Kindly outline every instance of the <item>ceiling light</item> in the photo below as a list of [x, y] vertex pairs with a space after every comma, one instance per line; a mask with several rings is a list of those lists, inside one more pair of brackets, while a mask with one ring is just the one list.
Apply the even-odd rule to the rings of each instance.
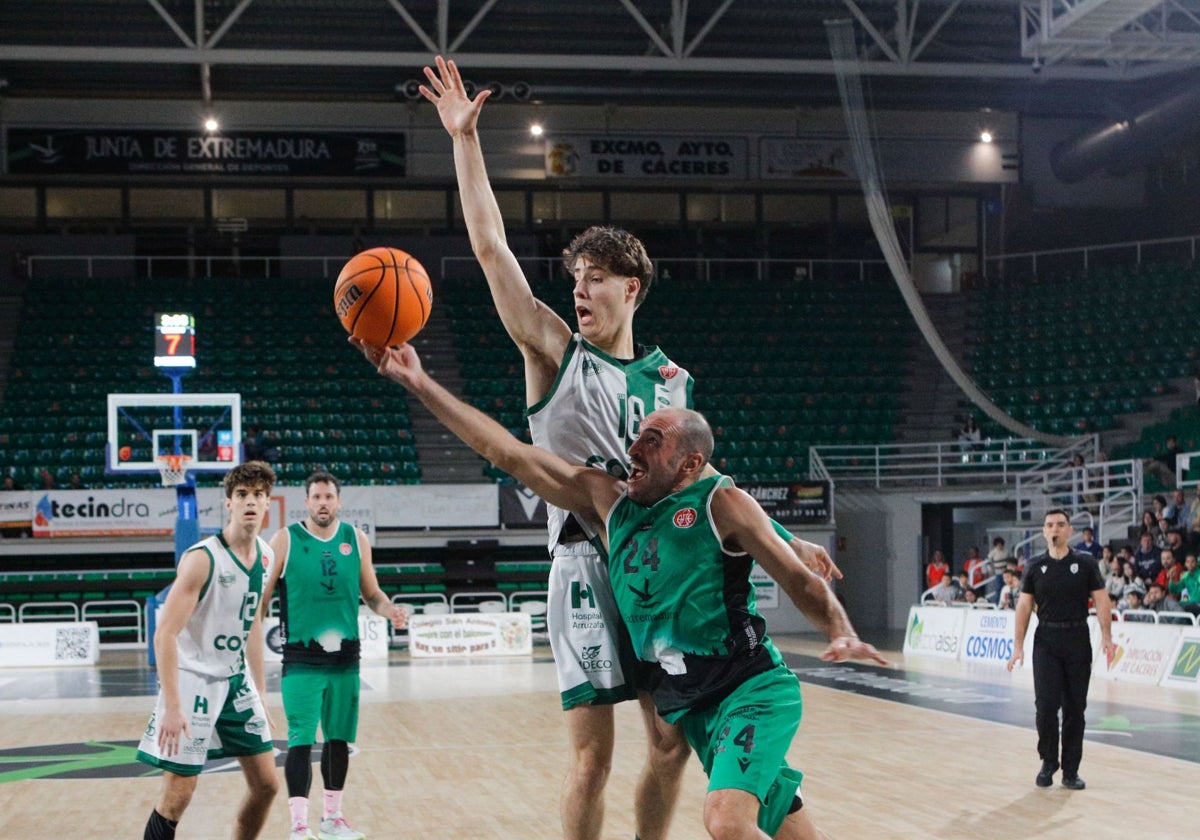
[[985, 129], [981, 132], [980, 136], [980, 140], [984, 143], [991, 143], [993, 140], [993, 136], [990, 131]]
[[204, 120], [204, 129], [209, 133], [213, 133], [219, 130], [219, 123], [215, 117], [209, 116]]
[[543, 126], [539, 123], [533, 123], [530, 127], [530, 132], [532, 136], [537, 137], [541, 137], [544, 132]]

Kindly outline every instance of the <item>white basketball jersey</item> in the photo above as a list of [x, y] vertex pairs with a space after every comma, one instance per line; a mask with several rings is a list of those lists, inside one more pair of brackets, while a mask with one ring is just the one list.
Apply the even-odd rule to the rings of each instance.
[[[673, 364], [658, 347], [646, 347], [639, 358], [624, 363], [587, 343], [579, 334], [574, 334], [566, 350], [555, 381], [545, 397], [526, 411], [533, 443], [574, 463], [597, 467], [624, 479], [628, 474], [627, 450], [639, 432], [642, 419], [655, 410], [666, 407], [692, 407], [692, 378], [685, 370]], [[548, 504], [549, 547], [552, 553], [559, 542], [569, 512]], [[588, 529], [587, 538], [596, 536]]]
[[251, 567], [247, 569], [231, 551], [219, 532], [189, 549], [205, 551], [210, 560], [210, 571], [193, 614], [177, 638], [179, 668], [216, 678], [227, 678], [244, 670], [244, 646], [262, 595], [264, 568], [274, 561], [273, 551], [263, 539], [256, 538], [258, 551]]

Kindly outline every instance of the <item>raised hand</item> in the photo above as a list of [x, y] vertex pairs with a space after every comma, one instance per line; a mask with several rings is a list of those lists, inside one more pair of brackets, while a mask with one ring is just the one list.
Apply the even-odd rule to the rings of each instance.
[[419, 90], [425, 98], [436, 105], [443, 125], [451, 137], [474, 132], [481, 107], [492, 92], [487, 89], [480, 91], [473, 100], [467, 96], [461, 75], [454, 61], [446, 61], [440, 56], [436, 56], [437, 71], [429, 67], [423, 68], [431, 86], [421, 85]]

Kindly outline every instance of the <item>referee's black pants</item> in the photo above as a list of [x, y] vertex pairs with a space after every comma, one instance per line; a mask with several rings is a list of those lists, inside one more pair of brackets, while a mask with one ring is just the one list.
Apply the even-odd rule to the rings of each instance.
[[1068, 627], [1048, 627], [1040, 624], [1035, 633], [1032, 664], [1034, 680], [1038, 752], [1044, 764], [1051, 766], [1059, 765], [1059, 709], [1062, 711], [1062, 746], [1061, 765], [1064, 776], [1076, 775], [1081, 761], [1085, 722], [1084, 716], [1092, 662], [1092, 652], [1089, 632], [1085, 621]]

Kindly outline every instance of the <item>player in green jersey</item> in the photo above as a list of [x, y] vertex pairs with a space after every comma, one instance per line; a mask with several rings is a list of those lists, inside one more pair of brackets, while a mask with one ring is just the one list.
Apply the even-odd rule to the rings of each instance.
[[[562, 255], [573, 281], [574, 329], [534, 295], [506, 239], [502, 215], [490, 185], [476, 125], [488, 91], [469, 98], [456, 65], [438, 56], [436, 69], [427, 67], [421, 93], [435, 104], [452, 144], [464, 218], [474, 254], [485, 274], [498, 314], [524, 359], [527, 413], [533, 443], [576, 464], [592, 464], [623, 477], [626, 451], [645, 416], [666, 406], [691, 407], [691, 376], [657, 349], [636, 343], [632, 321], [652, 285], [655, 270], [642, 243], [628, 231], [595, 226], [576, 237]], [[571, 755], [560, 804], [565, 840], [597, 840], [601, 835], [605, 786], [614, 752], [614, 703], [634, 697], [634, 676], [621, 666], [628, 655], [601, 557], [592, 545], [596, 533], [547, 500], [552, 565], [548, 582], [548, 628], [566, 720]], [[665, 840], [688, 751], [682, 732], [657, 716], [647, 691], [638, 691], [649, 751], [635, 794], [635, 827], [641, 840]], [[798, 557], [824, 575], [840, 575], [823, 546], [792, 538], [790, 544]], [[583, 589], [592, 595], [586, 605], [570, 595]]]
[[663, 408], [647, 416], [629, 451], [631, 470], [627, 481], [586, 466], [572, 465], [552, 453], [519, 441], [491, 418], [456, 398], [426, 375], [412, 346], [381, 350], [355, 342], [382, 374], [407, 387], [457, 436], [487, 459], [524, 482], [544, 499], [573, 512], [594, 529], [609, 552], [608, 567], [621, 614], [643, 666], [650, 672], [655, 707], [666, 720], [679, 723], [710, 779], [703, 820], [713, 838], [773, 837], [812, 840], [822, 835], [799, 805], [799, 773], [786, 765], [785, 756], [801, 716], [799, 684], [766, 634], [765, 623], [754, 607], [749, 556], [755, 558], [832, 644], [820, 655], [824, 660], [869, 659], [886, 664], [874, 647], [859, 640], [828, 584], [799, 561], [754, 499], [719, 475], [704, 477], [713, 446], [712, 432], [702, 415], [689, 409]]
[[308, 798], [312, 779], [311, 752], [319, 722], [325, 741], [321, 756], [321, 771], [324, 784], [323, 813], [316, 836], [321, 840], [361, 840], [365, 835], [351, 827], [342, 813], [342, 799], [349, 762], [349, 743], [356, 741], [359, 701], [359, 666], [360, 644], [358, 618], [360, 597], [373, 612], [390, 620], [397, 630], [405, 625], [406, 611], [393, 604], [377, 583], [368, 537], [352, 525], [339, 520], [341, 483], [331, 473], [319, 471], [305, 479], [307, 518], [276, 531], [270, 542], [276, 558], [269, 571], [263, 597], [266, 604], [277, 591], [280, 599], [280, 627], [283, 637], [282, 697], [288, 722], [288, 752], [285, 765], [291, 828], [289, 840], [306, 840], [312, 836], [308, 827]]

